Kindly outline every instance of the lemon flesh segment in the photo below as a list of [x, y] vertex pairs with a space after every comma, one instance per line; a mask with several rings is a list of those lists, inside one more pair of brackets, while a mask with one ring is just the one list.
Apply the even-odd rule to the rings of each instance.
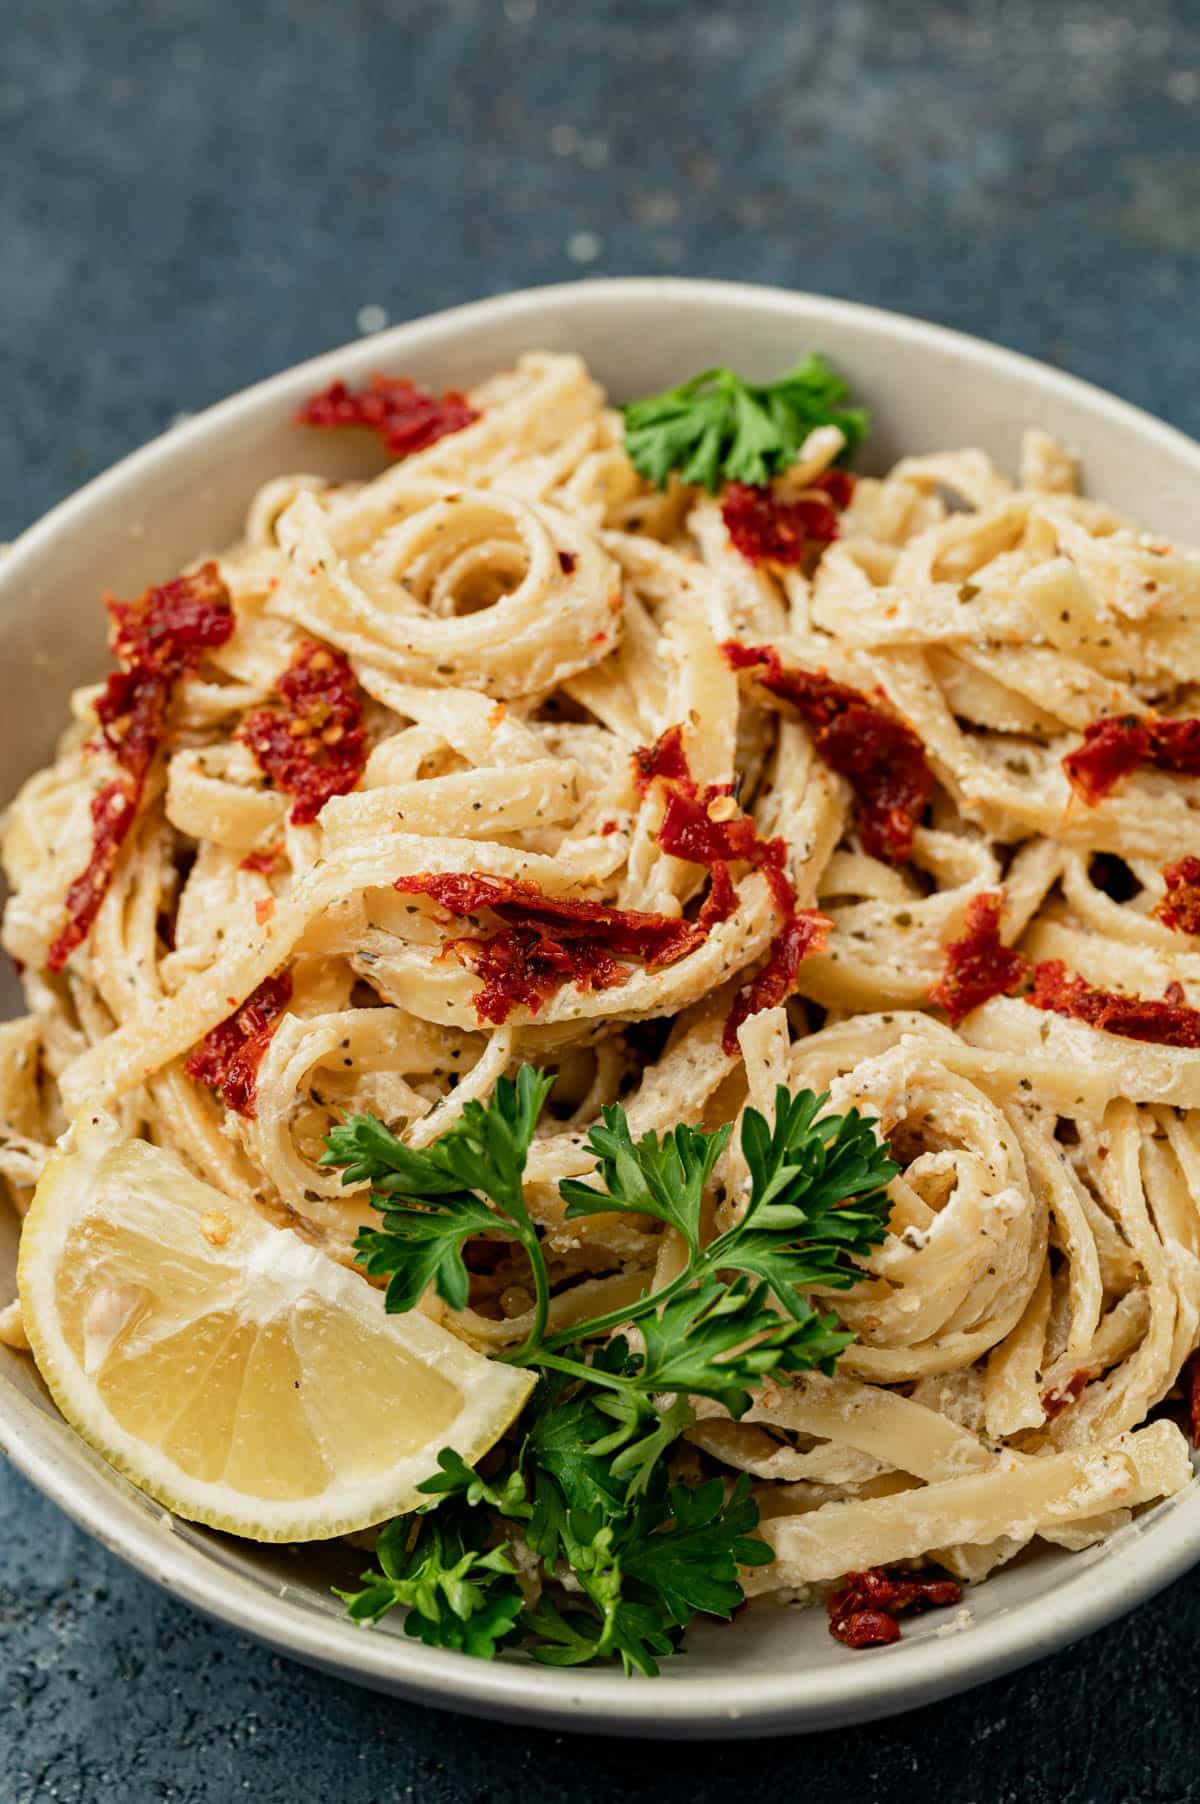
[[17, 1275], [22, 1309], [36, 1363], [62, 1414], [88, 1443], [144, 1491], [181, 1516], [261, 1541], [300, 1541], [345, 1534], [430, 1502], [415, 1488], [437, 1470], [437, 1451], [449, 1446], [471, 1465], [511, 1426], [535, 1382], [531, 1374], [486, 1358], [420, 1312], [388, 1316], [381, 1293], [313, 1247], [197, 1179], [170, 1153], [122, 1135], [110, 1117], [82, 1115], [47, 1166], [23, 1226]]

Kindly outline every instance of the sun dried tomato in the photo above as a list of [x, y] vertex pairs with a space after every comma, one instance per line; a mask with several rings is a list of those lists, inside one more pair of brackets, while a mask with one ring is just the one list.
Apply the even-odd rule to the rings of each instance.
[[564, 985], [571, 982], [586, 993], [616, 986], [624, 981], [628, 971], [607, 949], [588, 942], [568, 943], [556, 939], [545, 926], [507, 926], [485, 939], [466, 937], [448, 941], [445, 950], [470, 966], [481, 980], [473, 1002], [479, 1019], [502, 1024], [515, 1007], [525, 1007], [533, 1014]]
[[851, 503], [856, 489], [857, 477], [849, 471], [836, 466], [828, 469], [815, 479], [810, 486], [820, 489], [827, 493], [833, 505], [840, 511], [845, 510]]
[[911, 857], [913, 834], [933, 793], [934, 779], [920, 737], [904, 720], [854, 688], [837, 682], [824, 673], [784, 665], [772, 646], [748, 646], [729, 640], [721, 649], [731, 669], [752, 671], [755, 680], [771, 693], [797, 709], [812, 734], [816, 750], [828, 766], [848, 780], [856, 799], [858, 829], [866, 852], [896, 865]]
[[856, 1650], [868, 1647], [891, 1644], [901, 1639], [901, 1628], [897, 1619], [883, 1610], [864, 1608], [847, 1611], [829, 1619], [830, 1634], [847, 1646]]
[[727, 485], [722, 496], [722, 518], [735, 549], [750, 562], [794, 566], [803, 563], [811, 547], [831, 543], [839, 534], [838, 509], [846, 507], [852, 495], [854, 479], [848, 472], [833, 469], [814, 479], [809, 488], [820, 491], [827, 499], [809, 494], [790, 501], [780, 497], [769, 487], [757, 487], [734, 482]]
[[292, 996], [292, 977], [287, 970], [264, 980], [230, 1017], [213, 1028], [184, 1062], [186, 1075], [220, 1093], [227, 1107], [246, 1118], [253, 1118], [256, 1112], [257, 1073], [267, 1047]]
[[1172, 773], [1195, 776], [1200, 775], [1200, 718], [1167, 718], [1149, 717], [1148, 724], [1151, 742], [1151, 762], [1158, 768]]
[[105, 600], [112, 624], [111, 649], [128, 667], [111, 673], [95, 706], [102, 737], [117, 766], [117, 775], [101, 787], [91, 802], [93, 841], [88, 864], [69, 886], [66, 898], [66, 922], [48, 950], [49, 969], [61, 970], [76, 947], [86, 939], [109, 887], [119, 851], [136, 818], [147, 776], [165, 735], [168, 710], [175, 683], [197, 666], [205, 651], [226, 643], [235, 626], [229, 594], [215, 563], [211, 562], [164, 585], [148, 588], [138, 600], [126, 603], [107, 595]]
[[728, 808], [729, 785], [699, 785], [692, 775], [683, 746], [681, 725], [666, 728], [653, 747], [638, 749], [634, 755], [635, 784], [643, 795], [652, 781], [660, 781], [665, 791], [663, 818], [656, 836], [661, 850], [705, 867], [710, 871], [710, 888], [697, 921], [706, 931], [735, 912], [737, 897], [728, 866], [734, 862], [747, 862], [764, 873], [783, 924], [769, 948], [766, 964], [738, 993], [724, 1028], [723, 1043], [726, 1053], [737, 1053], [737, 1029], [751, 1015], [779, 1003], [792, 992], [802, 957], [823, 947], [830, 922], [814, 910], [797, 910], [795, 892], [786, 870], [786, 843], [780, 838], [762, 840], [749, 816], [713, 817], [709, 810], [720, 801]]
[[840, 1585], [825, 1601], [831, 1636], [852, 1648], [889, 1644], [900, 1638], [900, 1627], [895, 1617], [902, 1612], [952, 1606], [962, 1602], [962, 1587], [956, 1580], [931, 1574], [890, 1572], [885, 1568], [875, 1567], [847, 1574]]
[[275, 785], [296, 797], [289, 819], [299, 826], [313, 822], [329, 799], [355, 788], [367, 760], [360, 689], [346, 656], [313, 640], [304, 640], [277, 681], [271, 703], [247, 716], [234, 736], [247, 746]]
[[1081, 744], [1062, 758], [1062, 766], [1074, 790], [1092, 807], [1101, 801], [1122, 779], [1144, 763], [1173, 774], [1200, 775], [1200, 718], [1163, 719], [1151, 714], [1100, 717], [1085, 728]]
[[1193, 855], [1187, 855], [1179, 861], [1165, 868], [1162, 873], [1166, 887], [1166, 894], [1153, 911], [1155, 917], [1170, 929], [1190, 934], [1200, 934], [1200, 858]]
[[682, 785], [692, 794], [697, 793], [698, 786], [692, 775], [683, 744], [683, 727], [677, 724], [664, 730], [652, 746], [640, 746], [633, 752], [634, 782], [639, 794], [644, 796], [651, 782], [657, 779]]
[[110, 884], [118, 853], [135, 820], [141, 784], [132, 785], [127, 778], [119, 777], [100, 788], [91, 798], [92, 845], [89, 861], [84, 870], [68, 887], [65, 900], [67, 923], [53, 942], [48, 957], [49, 969], [56, 971], [62, 969], [73, 950], [86, 938]]
[[794, 910], [771, 942], [766, 963], [737, 994], [723, 1030], [722, 1045], [726, 1053], [735, 1053], [738, 1047], [737, 1033], [744, 1021], [763, 1010], [777, 1006], [794, 992], [801, 962], [808, 956], [823, 950], [832, 923], [818, 910]]
[[1002, 942], [999, 931], [1004, 899], [1003, 892], [988, 892], [975, 896], [968, 907], [963, 935], [945, 945], [943, 973], [930, 993], [930, 1000], [945, 1010], [954, 1026], [975, 1008], [995, 996], [1012, 993], [1026, 976], [1028, 967], [1025, 957]]
[[1035, 966], [1033, 991], [1027, 999], [1032, 1005], [1086, 1022], [1095, 1028], [1127, 1038], [1182, 1048], [1200, 1048], [1200, 1012], [1182, 1002], [1182, 991], [1171, 985], [1164, 1000], [1146, 1000], [1094, 987], [1077, 975], [1069, 974], [1062, 960], [1047, 960]]
[[636, 957], [653, 970], [672, 964], [702, 944], [707, 931], [697, 923], [652, 912], [625, 910], [579, 898], [550, 896], [534, 883], [480, 873], [430, 873], [397, 879], [394, 887], [399, 893], [427, 895], [452, 914], [463, 916], [487, 909], [503, 923], [497, 932], [484, 937], [449, 940], [444, 951], [477, 971], [482, 985], [474, 1000], [478, 1017], [502, 1024], [516, 1006], [526, 1006], [532, 1013], [569, 981], [586, 991], [612, 987], [628, 976], [618, 957]]
[[408, 379], [377, 374], [357, 393], [340, 380], [308, 400], [297, 415], [298, 423], [326, 428], [363, 427], [376, 433], [392, 457], [400, 460], [471, 424], [480, 416], [462, 393], [449, 389], [440, 398]]
[[1081, 744], [1062, 758], [1062, 766], [1073, 788], [1090, 806], [1099, 803], [1118, 782], [1141, 764], [1149, 753], [1149, 737], [1141, 717], [1130, 715], [1122, 717], [1105, 717], [1092, 722], [1085, 728]]
[[161, 586], [148, 588], [138, 600], [128, 603], [106, 596], [106, 606], [113, 624], [111, 648], [115, 656], [140, 673], [155, 671], [174, 680], [194, 667], [205, 650], [217, 648], [229, 640], [234, 624], [229, 593], [215, 562], [210, 562]]
[[710, 867], [710, 887], [697, 918], [699, 924], [707, 930], [732, 916], [737, 907], [737, 893], [727, 864], [719, 860]]

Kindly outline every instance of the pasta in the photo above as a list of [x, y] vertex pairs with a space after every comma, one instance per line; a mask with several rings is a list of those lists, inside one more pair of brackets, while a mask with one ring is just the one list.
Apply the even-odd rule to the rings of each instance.
[[[253, 497], [242, 542], [187, 575], [172, 605], [217, 596], [218, 623], [154, 646], [126, 612], [117, 646], [129, 673], [115, 737], [108, 690], [79, 691], [56, 761], [24, 786], [6, 816], [4, 946], [24, 967], [28, 1014], [0, 1028], [0, 1166], [19, 1211], [73, 1112], [99, 1103], [228, 1195], [249, 1199], [346, 1264], [369, 1205], [319, 1162], [327, 1131], [347, 1110], [371, 1111], [422, 1147], [523, 1059], [558, 1073], [525, 1177], [555, 1281], [551, 1325], [620, 1308], [674, 1257], [660, 1225], [621, 1213], [568, 1220], [557, 1185], [591, 1170], [585, 1128], [620, 1097], [635, 1133], [771, 1110], [776, 1084], [810, 1088], [876, 1116], [898, 1162], [889, 1235], [837, 1309], [855, 1337], [834, 1374], [767, 1380], [742, 1421], [706, 1403], [688, 1434], [691, 1458], [752, 1477], [774, 1563], [754, 1569], [747, 1589], [805, 1598], [864, 1566], [928, 1561], [975, 1580], [1037, 1538], [1079, 1548], [1191, 1479], [1185, 1439], [1157, 1407], [1176, 1396], [1200, 1334], [1200, 941], [1188, 930], [1186, 849], [1199, 844], [1200, 554], [1163, 544], [1077, 492], [1073, 460], [1042, 432], [1026, 434], [1017, 486], [976, 450], [904, 458], [883, 478], [840, 477], [838, 430], [818, 429], [774, 489], [811, 527], [802, 558], [756, 558], [735, 542], [720, 500], [676, 481], [653, 490], [625, 458], [620, 421], [577, 356], [537, 353], [471, 393], [448, 430], [359, 486], [282, 476]], [[491, 1352], [521, 1341], [533, 1306], [518, 1256], [482, 1262], [455, 1330]], [[731, 1143], [717, 1172], [716, 1217], [735, 1210], [745, 1171]], [[94, 914], [69, 946], [70, 906], [91, 847]], [[6, 1309], [0, 1337], [21, 1346], [20, 1310]]]

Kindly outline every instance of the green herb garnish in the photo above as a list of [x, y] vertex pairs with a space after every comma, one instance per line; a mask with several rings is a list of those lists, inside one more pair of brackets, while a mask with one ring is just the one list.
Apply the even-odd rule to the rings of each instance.
[[[849, 1288], [863, 1275], [857, 1261], [885, 1237], [889, 1205], [885, 1188], [897, 1169], [873, 1124], [856, 1113], [821, 1115], [827, 1097], [777, 1090], [774, 1125], [748, 1108], [740, 1137], [750, 1182], [741, 1220], [707, 1242], [702, 1229], [705, 1192], [731, 1129], [708, 1131], [685, 1125], [634, 1140], [622, 1107], [609, 1106], [587, 1142], [597, 1161], [592, 1180], [561, 1183], [568, 1219], [619, 1211], [656, 1218], [679, 1235], [686, 1255], [677, 1277], [629, 1305], [554, 1333], [547, 1332], [550, 1282], [538, 1235], [524, 1203], [522, 1176], [533, 1129], [552, 1080], [526, 1066], [513, 1082], [502, 1078], [488, 1104], [469, 1102], [451, 1128], [426, 1150], [407, 1147], [374, 1116], [352, 1116], [330, 1133], [323, 1164], [343, 1167], [345, 1183], [367, 1181], [382, 1225], [361, 1230], [355, 1247], [368, 1273], [388, 1276], [388, 1311], [413, 1309], [430, 1282], [453, 1309], [468, 1301], [463, 1243], [484, 1232], [519, 1242], [530, 1264], [536, 1301], [531, 1332], [506, 1360], [538, 1371], [541, 1379], [513, 1434], [479, 1474], [448, 1448], [421, 1490], [432, 1499], [427, 1509], [395, 1520], [379, 1536], [378, 1565], [346, 1599], [356, 1620], [375, 1620], [399, 1603], [409, 1608], [406, 1630], [428, 1642], [490, 1657], [502, 1642], [519, 1639], [539, 1661], [567, 1666], [619, 1655], [627, 1670], [651, 1674], [697, 1612], [726, 1618], [743, 1599], [737, 1568], [770, 1560], [770, 1550], [752, 1535], [759, 1516], [744, 1477], [728, 1492], [718, 1479], [692, 1489], [670, 1482], [665, 1458], [696, 1417], [691, 1398], [709, 1398], [740, 1418], [756, 1385], [770, 1372], [830, 1371], [852, 1337], [832, 1312], [818, 1313], [803, 1294], [813, 1286]], [[510, 1542], [496, 1536], [495, 1519], [518, 1522], [548, 1581], [568, 1567], [580, 1591], [559, 1606], [547, 1591], [531, 1609], [521, 1599]]]
[[498, 1644], [512, 1634], [524, 1608], [524, 1597], [515, 1581], [516, 1570], [504, 1545], [484, 1550], [489, 1530], [487, 1515], [461, 1505], [420, 1514], [418, 1518], [399, 1517], [381, 1530], [375, 1550], [380, 1569], [363, 1574], [363, 1589], [357, 1592], [339, 1591], [354, 1621], [377, 1620], [398, 1604], [407, 1608], [405, 1632], [431, 1645], [450, 1647], [482, 1657], [492, 1658]]
[[671, 472], [677, 472], [683, 482], [715, 491], [726, 481], [763, 486], [795, 460], [808, 435], [817, 427], [834, 424], [844, 435], [845, 445], [838, 462], [848, 461], [867, 434], [869, 417], [865, 409], [839, 406], [848, 394], [847, 386], [819, 354], [812, 353], [776, 382], [760, 385], [746, 383], [727, 367], [711, 368], [677, 388], [630, 403], [624, 409], [625, 451], [637, 471], [657, 487], [664, 487]]

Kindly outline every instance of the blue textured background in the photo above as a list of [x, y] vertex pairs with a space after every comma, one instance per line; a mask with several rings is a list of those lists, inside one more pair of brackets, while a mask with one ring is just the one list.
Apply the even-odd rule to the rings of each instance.
[[[929, 5], [901, 0], [589, 0], [40, 0], [0, 0], [0, 538], [176, 417], [364, 329], [507, 288], [588, 273], [705, 273], [822, 289], [942, 320], [1064, 365], [1200, 433], [1200, 8], [1191, 0], [1142, 0], [1136, 9], [1081, 0]], [[937, 1798], [941, 1804], [1158, 1804], [1200, 1797], [1195, 1765], [1200, 1574], [1099, 1638], [1020, 1676], [890, 1724], [789, 1743], [687, 1750], [589, 1742], [471, 1723], [388, 1702], [306, 1672], [198, 1619], [104, 1555], [10, 1472], [0, 1470], [0, 1798], [2, 1804], [315, 1800], [330, 1804], [620, 1800], [651, 1790], [666, 1804], [776, 1793], [823, 1801]]]

